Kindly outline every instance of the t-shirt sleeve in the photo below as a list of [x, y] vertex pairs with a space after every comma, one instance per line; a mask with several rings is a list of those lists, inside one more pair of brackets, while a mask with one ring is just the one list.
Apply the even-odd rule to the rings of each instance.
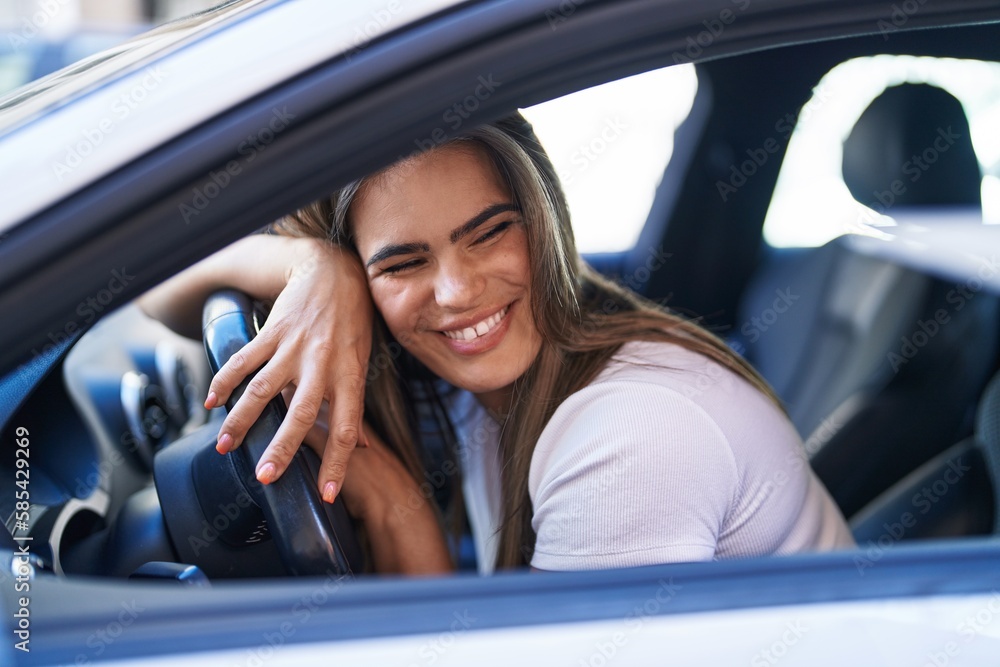
[[670, 562], [712, 560], [726, 515], [736, 499], [739, 478], [732, 451], [721, 429], [702, 408], [681, 393], [662, 386], [632, 381], [609, 381], [590, 385], [562, 402], [541, 435], [532, 458], [529, 483], [536, 543], [531, 565], [541, 570], [574, 570], [638, 566]]

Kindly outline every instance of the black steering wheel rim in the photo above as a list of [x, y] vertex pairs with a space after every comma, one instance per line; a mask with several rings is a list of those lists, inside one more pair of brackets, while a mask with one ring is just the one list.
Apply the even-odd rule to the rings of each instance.
[[[226, 455], [238, 483], [263, 513], [266, 527], [288, 572], [294, 575], [324, 575], [351, 576], [361, 557], [352, 522], [340, 498], [332, 506], [322, 501], [317, 488], [318, 459], [308, 447], [301, 447], [281, 477], [269, 485], [258, 483], [255, 474], [256, 464], [276, 433], [286, 414], [286, 406], [280, 395], [269, 403], [248, 433], [240, 447]], [[251, 297], [235, 290], [221, 290], [209, 296], [203, 311], [203, 334], [206, 353], [214, 374], [235, 354], [256, 335], [255, 309]], [[225, 405], [231, 410], [248, 386], [252, 374], [238, 386]]]

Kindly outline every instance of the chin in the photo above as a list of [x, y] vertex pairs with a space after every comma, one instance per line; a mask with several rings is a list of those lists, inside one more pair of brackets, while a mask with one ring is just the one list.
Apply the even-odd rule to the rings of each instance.
[[[453, 386], [474, 393], [492, 392], [510, 386], [520, 374], [506, 373], [497, 373], [495, 368], [480, 371], [475, 368], [459, 369], [427, 366], [433, 373]], [[510, 368], [509, 364], [506, 368]]]

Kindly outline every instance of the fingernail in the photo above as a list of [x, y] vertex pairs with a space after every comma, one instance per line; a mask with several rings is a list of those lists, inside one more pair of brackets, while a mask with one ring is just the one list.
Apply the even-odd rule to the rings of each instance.
[[337, 491], [337, 486], [335, 482], [327, 482], [324, 488], [323, 495], [323, 500], [328, 503], [332, 504], [335, 499]]
[[269, 484], [274, 481], [276, 470], [273, 463], [268, 462], [259, 469], [257, 473], [257, 479], [263, 484]]
[[369, 441], [366, 434], [362, 431], [361, 436], [361, 438], [359, 444], [363, 447], [368, 448], [370, 445]]
[[216, 449], [220, 454], [227, 454], [232, 448], [233, 444], [233, 440], [231, 435], [227, 433], [224, 433], [219, 436]]
[[211, 409], [215, 407], [217, 399], [216, 393], [214, 391], [209, 393], [204, 403], [204, 407], [207, 409]]

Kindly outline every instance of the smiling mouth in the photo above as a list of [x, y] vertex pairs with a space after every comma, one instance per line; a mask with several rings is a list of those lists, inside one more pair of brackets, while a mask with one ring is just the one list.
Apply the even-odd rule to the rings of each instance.
[[496, 313], [473, 326], [462, 329], [449, 331], [441, 331], [445, 336], [453, 340], [460, 341], [471, 341], [487, 334], [498, 326], [506, 315], [510, 307], [509, 304]]

